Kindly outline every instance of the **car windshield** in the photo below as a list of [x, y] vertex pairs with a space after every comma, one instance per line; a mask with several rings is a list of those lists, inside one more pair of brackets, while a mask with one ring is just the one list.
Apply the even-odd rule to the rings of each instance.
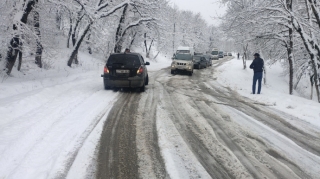
[[219, 52], [217, 51], [212, 51], [212, 53], [210, 54], [214, 55], [218, 55]]
[[180, 60], [192, 60], [192, 55], [190, 54], [176, 54], [175, 59]]
[[222, 50], [220, 53], [219, 51], [219, 54], [223, 54]]
[[120, 54], [116, 55], [111, 55], [108, 60], [107, 65], [119, 64], [127, 66], [131, 66], [135, 67], [136, 66], [140, 66], [141, 64], [138, 56], [136, 55], [123, 54]]
[[189, 54], [190, 52], [190, 50], [177, 50], [177, 52], [175, 53], [180, 54]]

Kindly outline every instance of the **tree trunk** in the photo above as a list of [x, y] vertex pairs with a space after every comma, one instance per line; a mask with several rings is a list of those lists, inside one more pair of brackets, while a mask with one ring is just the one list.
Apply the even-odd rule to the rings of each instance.
[[91, 36], [91, 32], [87, 35], [87, 39], [86, 43], [88, 47], [88, 53], [90, 54], [94, 53], [92, 51], [92, 49], [90, 45], [90, 41], [89, 43]]
[[67, 48], [70, 48], [70, 41], [72, 33], [73, 25], [72, 27], [73, 20], [72, 22], [72, 17], [71, 12], [69, 12], [70, 18], [69, 20], [70, 24], [68, 35], [67, 44]]
[[144, 42], [146, 53], [147, 54], [148, 53], [147, 40], [147, 33], [144, 33]]
[[126, 5], [123, 10], [119, 23], [116, 33], [116, 39], [115, 37], [116, 43], [114, 48], [114, 52], [116, 53], [120, 53], [122, 49], [123, 38], [122, 35], [123, 29], [122, 25], [124, 24], [125, 20], [128, 7], [128, 5]]
[[160, 53], [160, 51], [158, 51], [158, 52], [154, 58], [153, 59], [157, 62], [156, 58], [157, 58]]
[[154, 40], [153, 38], [149, 46], [149, 48], [147, 52], [147, 58], [151, 57], [150, 56], [151, 48], [153, 44]]
[[319, 83], [319, 79], [318, 75], [319, 76], [317, 72], [317, 68], [318, 68], [315, 63], [313, 59], [312, 62], [312, 63], [314, 74], [314, 82], [316, 90], [317, 97], [318, 99], [319, 104], [320, 102], [320, 98]]
[[84, 31], [78, 40], [75, 44], [75, 46], [69, 59], [67, 64], [70, 68], [73, 62], [73, 60], [75, 60], [77, 65], [78, 57], [78, 51], [83, 40], [86, 35], [89, 31], [91, 27], [92, 23], [88, 24]]
[[80, 15], [81, 11], [78, 13], [78, 18], [75, 25], [73, 30], [72, 32], [71, 39], [72, 37], [72, 42], [73, 46], [75, 46], [77, 39], [77, 35], [78, 27], [84, 16], [85, 15]]
[[22, 60], [22, 51], [21, 49], [18, 53], [19, 59], [18, 57], [19, 62], [18, 60], [18, 65], [17, 70], [20, 71], [21, 70]]
[[[289, 67], [289, 94], [292, 95], [293, 93], [293, 72], [294, 74], [293, 65], [293, 52], [293, 29], [292, 25], [293, 21], [293, 17], [291, 17], [288, 23], [289, 25], [289, 39], [287, 45], [286, 44], [288, 57]], [[292, 0], [286, 0], [287, 9], [290, 11], [292, 11]]]
[[34, 21], [35, 25], [34, 23], [35, 34], [36, 34], [38, 38], [36, 40], [36, 52], [35, 63], [39, 66], [37, 67], [42, 68], [42, 54], [43, 48], [41, 42], [41, 34], [40, 29], [39, 14], [38, 12], [34, 12]]
[[153, 38], [150, 44], [148, 49], [147, 44], [147, 33], [145, 33], [144, 36], [144, 43], [146, 51], [146, 58], [150, 58], [150, 53], [152, 45], [154, 41], [154, 40]]
[[247, 56], [247, 52], [248, 44], [245, 44], [247, 45], [243, 47], [244, 49], [243, 62], [243, 68], [246, 69], [246, 64]]
[[7, 54], [6, 61], [7, 59], [6, 66], [6, 73], [9, 75], [11, 72], [16, 60], [17, 56], [19, 52], [18, 47], [19, 49], [19, 43], [20, 39], [18, 37], [14, 37], [13, 39], [12, 37], [9, 48], [7, 52]]
[[[18, 29], [19, 27], [15, 24], [13, 24], [14, 36], [11, 40], [10, 42], [10, 46], [8, 47], [6, 61], [7, 59], [6, 68], [6, 73], [9, 75], [11, 72], [14, 65], [19, 52], [19, 49], [22, 49], [22, 47], [18, 47], [22, 44], [20, 38], [21, 34], [19, 34]], [[38, 0], [29, 0], [26, 6], [25, 7], [24, 12], [20, 20], [22, 24], [23, 23], [25, 24], [27, 23], [27, 19], [34, 6], [36, 2], [37, 4]]]
[[297, 88], [299, 83], [300, 82], [303, 75], [304, 74], [300, 72], [298, 76], [296, 77], [297, 79], [293, 87], [296, 91]]
[[317, 0], [308, 0], [309, 4], [310, 3], [312, 11], [319, 27], [320, 29], [320, 15], [318, 9], [317, 9], [319, 6], [317, 2]]
[[311, 101], [313, 98], [313, 88], [314, 84], [313, 77], [312, 75], [310, 78], [311, 88], [311, 92], [310, 97]]
[[[317, 98], [318, 96], [318, 101], [320, 104], [320, 100], [319, 83], [318, 70], [318, 66], [316, 63], [318, 59], [317, 58], [317, 54], [318, 56], [319, 50], [315, 48], [315, 42], [312, 42], [308, 41], [308, 39], [307, 35], [304, 30], [300, 23], [301, 22], [295, 21], [297, 23], [293, 23], [294, 26], [293, 26], [299, 34], [302, 40], [304, 45], [308, 52], [310, 56], [310, 60], [312, 67], [314, 75], [314, 83], [316, 88]], [[315, 52], [313, 51], [316, 50], [318, 53], [313, 53]]]
[[293, 59], [293, 50], [292, 52], [293, 46], [293, 28], [289, 28], [289, 39], [287, 45], [286, 44], [288, 58], [289, 68], [289, 94], [292, 95], [293, 93], [293, 78], [294, 74]]
[[129, 48], [130, 50], [132, 46], [133, 45], [135, 38], [137, 34], [137, 32], [135, 32], [130, 43]]

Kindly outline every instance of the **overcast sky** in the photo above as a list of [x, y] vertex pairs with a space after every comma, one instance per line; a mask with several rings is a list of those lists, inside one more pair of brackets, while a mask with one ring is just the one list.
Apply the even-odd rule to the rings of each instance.
[[224, 14], [226, 10], [226, 7], [222, 6], [218, 1], [219, 0], [169, 0], [171, 5], [175, 5], [174, 4], [178, 6], [180, 10], [190, 10], [196, 13], [200, 12], [205, 20], [210, 24], [217, 25], [219, 24], [219, 20], [216, 18]]

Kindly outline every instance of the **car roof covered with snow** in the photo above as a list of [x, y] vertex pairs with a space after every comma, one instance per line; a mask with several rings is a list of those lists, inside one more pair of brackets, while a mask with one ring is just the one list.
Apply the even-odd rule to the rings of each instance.
[[179, 46], [177, 50], [189, 50], [193, 48], [190, 47], [186, 47], [180, 46], [180, 48]]

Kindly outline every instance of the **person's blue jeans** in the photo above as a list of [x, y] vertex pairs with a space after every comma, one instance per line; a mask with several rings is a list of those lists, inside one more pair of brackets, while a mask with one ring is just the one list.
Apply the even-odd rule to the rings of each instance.
[[258, 80], [258, 94], [262, 93], [261, 92], [261, 85], [263, 76], [263, 72], [258, 72], [254, 73], [253, 81], [252, 92], [254, 95], [256, 91], [256, 83]]

